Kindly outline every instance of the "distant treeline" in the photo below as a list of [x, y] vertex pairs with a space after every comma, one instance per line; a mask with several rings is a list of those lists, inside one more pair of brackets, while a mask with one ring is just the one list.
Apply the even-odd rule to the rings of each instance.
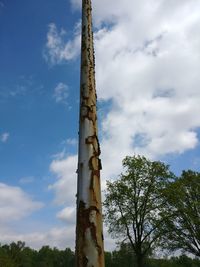
[[[39, 250], [37, 251], [26, 246], [24, 242], [19, 241], [16, 243], [12, 243], [9, 245], [0, 245], [0, 267], [75, 267], [75, 254], [69, 247], [64, 250], [60, 250], [56, 248], [51, 248], [48, 246], [44, 246]], [[121, 249], [111, 252], [105, 252], [105, 257], [106, 267], [133, 267], [135, 261], [133, 253], [124, 245]], [[149, 258], [145, 265], [147, 267], [200, 267], [200, 260], [196, 259], [192, 259], [184, 255], [177, 257], [173, 257], [169, 259], [157, 259]]]

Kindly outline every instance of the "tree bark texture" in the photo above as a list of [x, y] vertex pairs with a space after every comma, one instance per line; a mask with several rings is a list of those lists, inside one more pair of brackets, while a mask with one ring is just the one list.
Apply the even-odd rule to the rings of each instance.
[[101, 193], [100, 178], [101, 162], [99, 158], [100, 152], [98, 137], [97, 121], [96, 100], [95, 71], [95, 65], [93, 41], [91, 0], [82, 0], [82, 32], [81, 55], [80, 109], [79, 130], [79, 146], [78, 169], [77, 202], [77, 214], [76, 237], [76, 267], [104, 267], [104, 251], [103, 242], [102, 219]]

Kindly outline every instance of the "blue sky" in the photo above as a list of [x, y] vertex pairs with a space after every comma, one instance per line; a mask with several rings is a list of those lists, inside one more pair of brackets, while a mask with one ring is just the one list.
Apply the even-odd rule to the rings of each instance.
[[[77, 105], [79, 80], [78, 75], [78, 69], [79, 63], [78, 59], [71, 64], [67, 64], [54, 68], [47, 64], [42, 56], [45, 45], [48, 26], [51, 21], [55, 21], [61, 27], [65, 27], [72, 29], [76, 15], [71, 12], [69, 5], [66, 1], [60, 1], [60, 6], [54, 2], [44, 1], [39, 5], [33, 1], [22, 1], [19, 6], [17, 3], [5, 3], [5, 5], [1, 10], [1, 41], [0, 86], [1, 104], [0, 109], [1, 131], [10, 133], [10, 135], [6, 144], [1, 144], [1, 150], [2, 176], [6, 176], [6, 181], [8, 178], [7, 170], [12, 166], [12, 170], [9, 171], [10, 183], [24, 176], [42, 176], [46, 175], [51, 155], [55, 153], [63, 140], [74, 137], [77, 127], [78, 110]], [[60, 83], [66, 84], [67, 88], [70, 92], [67, 104], [63, 103], [56, 103], [54, 95], [54, 89]]]
[[[79, 96], [80, 36], [80, 1], [54, 0], [33, 1], [29, 0], [13, 1], [0, 0], [0, 211], [0, 242], [9, 242], [13, 240], [25, 240], [28, 245], [38, 248], [46, 243], [53, 246], [74, 248], [76, 176]], [[190, 168], [200, 171], [200, 149], [199, 145], [200, 129], [199, 107], [200, 97], [200, 79], [199, 75], [200, 63], [200, 38], [198, 33], [200, 24], [199, 2], [194, 0], [188, 1], [175, 0], [171, 1], [143, 0], [139, 2], [134, 0], [119, 0], [117, 6], [115, 0], [93, 0], [93, 7], [95, 35], [96, 69], [98, 101], [99, 131], [101, 142], [103, 168], [102, 175], [102, 188], [105, 189], [105, 180], [116, 177], [121, 171], [121, 160], [127, 155], [142, 154], [152, 159], [159, 159], [169, 164], [178, 175], [184, 169]], [[106, 233], [106, 248], [111, 249], [115, 245]]]

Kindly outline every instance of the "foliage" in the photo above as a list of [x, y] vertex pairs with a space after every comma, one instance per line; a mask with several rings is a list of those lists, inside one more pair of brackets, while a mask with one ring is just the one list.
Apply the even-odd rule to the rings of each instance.
[[113, 251], [112, 253], [108, 252], [106, 252], [105, 256], [105, 260], [106, 266], [113, 267], [130, 267], [134, 266], [135, 261], [135, 257], [132, 249], [130, 245], [131, 244], [127, 244], [123, 243], [125, 244], [121, 244], [120, 249], [118, 250]]
[[185, 255], [181, 255], [180, 257], [173, 257], [169, 259], [150, 259], [148, 264], [147, 267], [200, 267], [200, 261], [197, 259], [192, 259]]
[[20, 242], [14, 243], [14, 242], [9, 245], [0, 246], [0, 267], [73, 267], [75, 264], [75, 260], [74, 253], [68, 248], [64, 250], [58, 250], [57, 248], [53, 248], [53, 249], [48, 246], [43, 246], [38, 252], [28, 247], [26, 247], [24, 242], [18, 241]]
[[[157, 161], [152, 161], [140, 156], [126, 157], [123, 162], [124, 171], [116, 181], [107, 183], [108, 186], [104, 203], [106, 210], [105, 218], [111, 234], [119, 239], [121, 245], [119, 249], [112, 252], [105, 252], [106, 267], [129, 267], [133, 266], [144, 267], [200, 267], [200, 261], [198, 258], [192, 259], [185, 255], [168, 259], [155, 259], [152, 257], [154, 249], [168, 249], [171, 251], [181, 250], [187, 253], [192, 253], [195, 257], [200, 257], [200, 173], [189, 170], [183, 171], [181, 177], [177, 178], [169, 169], [169, 166]], [[24, 242], [18, 241], [17, 243], [13, 242], [8, 245], [0, 245], [0, 267], [71, 267], [75, 266], [75, 253], [68, 248], [61, 250], [47, 246], [43, 246], [39, 251], [27, 247]]]
[[166, 216], [166, 205], [165, 201], [162, 197], [162, 192], [173, 178], [174, 180], [174, 174], [170, 171], [168, 166], [163, 163], [156, 161], [151, 161], [141, 156], [135, 156], [131, 157], [126, 157], [123, 162], [124, 172], [120, 175], [118, 180], [113, 182], [107, 182], [107, 187], [106, 198], [104, 202], [104, 206], [106, 210], [105, 219], [106, 222], [109, 227], [109, 232], [114, 236], [130, 243], [133, 250], [136, 256], [138, 267], [144, 266], [144, 260], [148, 255], [158, 244], [163, 234], [162, 226]]
[[[64, 250], [59, 250], [56, 248], [51, 248], [47, 246], [42, 247], [38, 252], [28, 247], [26, 247], [24, 243], [19, 241], [19, 242], [6, 245], [0, 246], [0, 267], [44, 267], [48, 266], [59, 267], [75, 267], [74, 253], [68, 248]], [[119, 249], [112, 252], [105, 252], [105, 267], [130, 267], [135, 266], [135, 256], [130, 245], [131, 244], [122, 244]], [[179, 257], [174, 257], [170, 259], [156, 259], [150, 258], [146, 263], [146, 267], [200, 267], [200, 260], [196, 259], [192, 259], [186, 256], [187, 255], [183, 255]], [[23, 247], [20, 245], [23, 244]]]
[[181, 177], [171, 184], [169, 186], [165, 193], [166, 193], [167, 200], [169, 205], [169, 211], [168, 211], [171, 215], [166, 222], [166, 233], [164, 237], [164, 245], [171, 250], [181, 249], [186, 252], [188, 252], [200, 257], [200, 173], [189, 170], [187, 171], [183, 171]]
[[[119, 250], [116, 250], [112, 252], [106, 252], [106, 258], [105, 256], [106, 262], [105, 267], [129, 267], [136, 266], [134, 257], [132, 249], [130, 249], [130, 245], [126, 244], [122, 246], [121, 246]], [[178, 257], [174, 257], [167, 259], [159, 259], [149, 258], [146, 263], [145, 267], [200, 267], [200, 260], [196, 259], [192, 259], [185, 255], [182, 255]]]

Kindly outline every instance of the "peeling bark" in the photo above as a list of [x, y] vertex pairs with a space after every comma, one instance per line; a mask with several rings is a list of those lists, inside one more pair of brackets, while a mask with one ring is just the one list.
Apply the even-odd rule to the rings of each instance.
[[102, 222], [101, 192], [100, 179], [101, 162], [99, 158], [100, 152], [100, 148], [98, 138], [97, 119], [96, 102], [95, 73], [95, 63], [93, 41], [91, 6], [91, 0], [82, 0], [82, 33], [81, 56], [81, 73], [80, 96], [80, 108], [79, 131], [79, 147], [78, 170], [77, 203], [77, 215], [76, 238], [76, 267], [104, 267], [104, 252], [103, 245]]

